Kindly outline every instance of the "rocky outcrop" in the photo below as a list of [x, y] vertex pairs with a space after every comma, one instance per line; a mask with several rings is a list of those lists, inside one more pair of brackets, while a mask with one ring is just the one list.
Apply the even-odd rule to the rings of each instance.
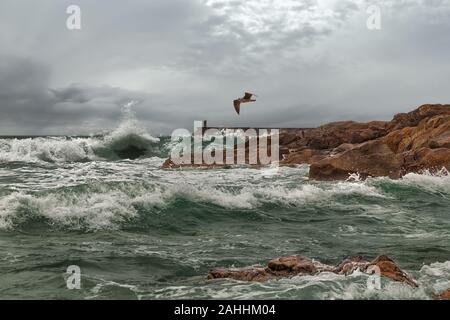
[[403, 158], [399, 155], [393, 152], [386, 144], [379, 140], [368, 141], [368, 142], [353, 146], [348, 150], [325, 158], [311, 164], [309, 175], [312, 179], [327, 180], [346, 179], [350, 173], [359, 173], [362, 178], [369, 176], [388, 176], [392, 178], [398, 178], [400, 175], [400, 171], [403, 164]]
[[450, 169], [450, 105], [425, 105], [410, 113], [396, 115], [392, 121], [386, 123], [386, 130], [383, 136], [364, 142], [348, 146], [341, 152], [331, 152], [328, 156], [311, 163], [309, 178], [322, 180], [344, 179], [348, 173], [359, 173], [361, 177], [367, 177], [388, 176], [392, 178], [397, 178], [409, 172], [419, 172], [425, 170], [437, 171], [443, 168]]
[[387, 130], [387, 122], [379, 121], [375, 121], [367, 123], [359, 123], [352, 121], [344, 121], [327, 124], [317, 128], [306, 130], [302, 130], [302, 134], [300, 135], [291, 130], [283, 131], [280, 137], [280, 145], [285, 146], [291, 149], [296, 149], [304, 147], [315, 150], [328, 150], [333, 149], [345, 143], [355, 144], [378, 138], [386, 134]]
[[393, 119], [388, 123], [387, 130], [391, 132], [392, 131], [400, 129], [407, 127], [414, 127], [419, 125], [424, 119], [428, 119], [436, 116], [445, 115], [450, 115], [449, 105], [435, 104], [425, 104], [414, 110], [408, 113], [402, 113], [395, 115]]
[[375, 270], [379, 270], [381, 275], [392, 280], [404, 283], [414, 287], [418, 287], [416, 281], [398, 267], [394, 261], [388, 257], [382, 255], [370, 262], [365, 260], [361, 257], [353, 257], [345, 260], [336, 266], [332, 266], [307, 258], [299, 256], [286, 256], [271, 260], [266, 267], [260, 266], [256, 266], [237, 269], [217, 268], [210, 271], [208, 275], [208, 279], [228, 278], [245, 281], [265, 281], [271, 279], [276, 279], [304, 275], [316, 275], [322, 272], [332, 272], [338, 274], [347, 275], [352, 273], [357, 270], [367, 273], [372, 274]]
[[448, 289], [444, 291], [437, 295], [433, 296], [433, 299], [436, 300], [450, 300], [450, 289]]
[[[374, 121], [366, 123], [359, 123], [351, 121], [330, 123], [317, 128], [309, 129], [281, 129], [279, 138], [280, 166], [295, 166], [301, 164], [310, 164], [309, 178], [319, 180], [334, 180], [347, 179], [350, 174], [358, 173], [361, 178], [370, 177], [387, 176], [393, 178], [398, 178], [410, 172], [420, 172], [424, 170], [436, 171], [445, 168], [450, 171], [450, 105], [424, 105], [411, 112], [398, 114], [390, 121]], [[163, 168], [172, 168], [177, 167], [169, 159], [163, 164]], [[216, 167], [219, 165], [192, 165], [188, 164], [180, 166], [195, 166]], [[248, 142], [245, 147], [248, 153]]]

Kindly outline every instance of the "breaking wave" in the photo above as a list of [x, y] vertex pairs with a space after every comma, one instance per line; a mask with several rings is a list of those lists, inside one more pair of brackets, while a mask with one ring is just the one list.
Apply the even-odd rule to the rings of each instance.
[[[276, 186], [268, 187], [262, 186], [226, 186], [206, 184], [173, 183], [157, 181], [134, 181], [130, 182], [96, 182], [49, 189], [45, 191], [37, 192], [12, 191], [0, 198], [0, 229], [8, 229], [27, 228], [28, 223], [39, 223], [52, 227], [91, 231], [106, 229], [118, 229], [131, 227], [152, 228], [156, 224], [170, 227], [181, 224], [190, 219], [199, 219], [199, 223], [209, 223], [212, 219], [233, 214], [238, 219], [246, 221], [250, 219], [278, 219], [277, 213], [271, 213], [271, 209], [291, 209], [302, 208], [317, 209], [339, 205], [340, 197], [354, 196], [359, 198], [364, 197], [371, 199], [383, 199], [388, 197], [372, 186], [361, 183], [303, 184], [296, 187]], [[198, 175], [198, 171], [191, 174]]]
[[116, 129], [107, 134], [87, 137], [70, 137], [66, 136], [58, 137], [44, 137], [16, 138], [0, 139], [0, 161], [7, 162], [37, 162], [41, 161], [48, 162], [79, 162], [97, 160], [135, 159], [141, 157], [151, 157], [153, 156], [164, 157], [168, 154], [166, 146], [168, 138], [162, 139], [151, 136], [144, 127], [140, 124], [131, 108], [134, 103], [129, 103], [123, 107], [122, 116], [120, 123]]
[[[362, 180], [356, 175], [347, 181], [321, 182], [306, 180], [308, 167], [282, 167], [273, 171], [255, 168], [167, 170], [159, 169], [163, 159], [145, 156], [133, 161], [95, 161], [119, 158], [116, 152], [131, 145], [138, 149], [146, 146], [147, 154], [156, 154], [164, 148], [164, 139], [157, 141], [140, 128], [138, 123], [124, 119], [115, 131], [100, 137], [18, 139], [0, 148], [0, 155], [22, 163], [0, 163], [0, 232], [5, 250], [4, 268], [16, 263], [25, 274], [31, 274], [26, 280], [33, 284], [36, 267], [49, 265], [49, 279], [55, 279], [56, 287], [60, 287], [61, 260], [66, 262], [68, 250], [78, 250], [76, 256], [85, 256], [92, 270], [86, 273], [85, 291], [79, 297], [116, 298], [125, 292], [139, 298], [343, 299], [427, 299], [450, 286], [448, 209], [450, 205], [450, 181], [448, 172], [409, 174], [401, 179], [373, 178]], [[300, 254], [334, 263], [350, 255], [361, 254], [368, 259], [382, 253], [390, 256], [420, 283], [419, 289], [384, 280], [380, 291], [367, 291], [367, 275], [357, 273], [347, 276], [324, 273], [314, 277], [308, 276], [257, 283], [238, 282], [233, 280], [205, 281], [205, 276], [211, 267], [245, 266], [260, 263], [281, 255]], [[17, 283], [8, 279], [2, 283], [15, 295], [23, 296], [23, 292], [16, 293]], [[44, 296], [40, 291], [29, 296]], [[16, 151], [2, 151], [13, 146]], [[75, 263], [67, 259], [67, 265]], [[136, 271], [129, 275], [130, 268]], [[149, 280], [149, 269], [153, 277]]]
[[[293, 219], [297, 219], [303, 212], [311, 214], [318, 212], [338, 213], [353, 212], [358, 219], [392, 219], [403, 224], [398, 229], [411, 232], [404, 237], [432, 234], [425, 230], [412, 231], [412, 221], [421, 220], [413, 214], [414, 201], [430, 203], [445, 206], [450, 198], [450, 175], [444, 171], [437, 173], [409, 174], [398, 180], [386, 178], [372, 178], [362, 181], [357, 178], [339, 182], [316, 182], [303, 180], [308, 168], [281, 168], [272, 176], [265, 175], [263, 169], [239, 168], [228, 170], [202, 170], [164, 171], [159, 169], [160, 163], [154, 164], [150, 160], [123, 162], [97, 162], [92, 160], [118, 158], [117, 151], [132, 146], [146, 149], [146, 155], [156, 156], [163, 151], [166, 141], [152, 137], [140, 125], [128, 109], [116, 131], [99, 138], [44, 138], [7, 140], [7, 147], [4, 140], [0, 140], [0, 158], [9, 157], [7, 161], [41, 161], [60, 162], [85, 160], [90, 162], [52, 170], [36, 171], [36, 176], [27, 175], [29, 180], [16, 184], [15, 188], [5, 188], [1, 190], [0, 207], [0, 229], [12, 229], [21, 228], [36, 222], [54, 227], [88, 230], [117, 229], [132, 227], [153, 227], [156, 222], [166, 226], [182, 224], [187, 220], [203, 215], [198, 223], [208, 223], [212, 218], [232, 214], [238, 219], [281, 219], [278, 212], [283, 211]], [[10, 177], [24, 173], [8, 170]], [[352, 222], [347, 221], [343, 226], [351, 226]], [[432, 219], [443, 219], [438, 215]], [[434, 214], [440, 214], [439, 208]]]
[[[205, 284], [201, 283], [195, 289], [197, 293], [202, 292], [204, 297], [211, 299], [301, 299], [328, 300], [365, 300], [370, 299], [393, 300], [429, 300], [432, 296], [441, 292], [450, 286], [450, 267], [450, 261], [438, 262], [423, 266], [420, 270], [406, 270], [410, 273], [414, 274], [419, 284], [418, 289], [398, 282], [393, 282], [381, 277], [381, 288], [377, 290], [369, 289], [367, 283], [370, 276], [358, 270], [348, 275], [340, 275], [328, 272], [324, 272], [317, 275], [305, 275], [289, 278], [264, 282], [242, 282], [231, 280], [219, 281]], [[161, 289], [154, 290], [147, 295], [143, 294], [144, 298], [160, 299], [169, 297], [177, 299], [186, 299], [192, 297], [193, 293], [192, 287], [181, 285], [177, 286], [167, 286]]]

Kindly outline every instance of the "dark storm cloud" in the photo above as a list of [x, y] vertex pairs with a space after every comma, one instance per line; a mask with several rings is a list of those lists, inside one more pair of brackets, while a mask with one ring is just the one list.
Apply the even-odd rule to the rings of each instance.
[[49, 69], [43, 66], [35, 64], [26, 59], [6, 56], [0, 56], [0, 104], [1, 116], [0, 120], [2, 131], [7, 132], [18, 124], [26, 127], [43, 121], [35, 117], [48, 106], [52, 106], [54, 102], [51, 94], [45, 85], [48, 81], [50, 73]]
[[[122, 106], [133, 100], [139, 103], [136, 107], [145, 116], [162, 121], [170, 115], [163, 112], [149, 112], [141, 107], [147, 105], [157, 98], [146, 93], [129, 91], [123, 89], [106, 86], [98, 87], [76, 84], [63, 88], [49, 88], [50, 68], [27, 59], [7, 56], [1, 56], [0, 71], [0, 112], [2, 116], [0, 120], [0, 126], [3, 134], [11, 134], [15, 135], [26, 134], [48, 134], [85, 133], [96, 132], [106, 128], [117, 121], [121, 113]], [[84, 124], [84, 128], [79, 125]]]
[[[0, 3], [0, 134], [87, 133], [115, 126], [120, 116], [121, 107], [130, 100], [140, 101], [134, 108], [139, 119], [150, 128], [152, 133], [167, 132], [179, 127], [192, 128], [192, 121], [205, 119], [216, 125], [313, 126], [326, 122], [345, 119], [368, 120], [373, 118], [388, 119], [394, 114], [428, 102], [448, 102], [450, 98], [446, 85], [449, 72], [448, 57], [450, 50], [450, 1], [376, 0], [307, 0], [303, 1], [285, 0], [162, 0], [122, 2], [116, 1], [65, 0], [21, 1], [5, 0]], [[230, 101], [242, 94], [245, 89], [259, 93], [258, 103], [244, 107], [241, 116], [235, 116]], [[82, 12], [82, 31], [70, 31], [65, 28], [66, 8], [72, 4], [80, 5]], [[366, 27], [366, 8], [373, 3], [382, 7], [382, 31], [369, 31]]]

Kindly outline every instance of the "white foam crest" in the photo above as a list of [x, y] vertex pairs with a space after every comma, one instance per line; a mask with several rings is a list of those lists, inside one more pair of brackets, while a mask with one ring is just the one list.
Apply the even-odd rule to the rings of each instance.
[[181, 195], [196, 201], [201, 201], [215, 204], [225, 208], [234, 209], [250, 209], [259, 207], [268, 203], [286, 205], [291, 206], [302, 205], [309, 202], [315, 202], [326, 201], [336, 195], [349, 194], [361, 194], [366, 196], [385, 197], [375, 187], [362, 183], [357, 183], [343, 182], [336, 184], [317, 184], [317, 185], [301, 183], [298, 187], [274, 186], [269, 187], [263, 186], [245, 186], [239, 189], [233, 189], [229, 190], [215, 186], [206, 184], [199, 185], [181, 184], [172, 186], [168, 191], [173, 196], [177, 196]]
[[123, 106], [122, 111], [122, 115], [121, 120], [117, 128], [105, 136], [103, 144], [110, 144], [123, 138], [131, 136], [137, 136], [154, 143], [161, 141], [159, 138], [154, 137], [148, 133], [147, 129], [139, 122], [132, 107], [138, 102], [132, 101]]
[[387, 196], [379, 191], [375, 186], [371, 185], [369, 181], [357, 182], [344, 181], [333, 184], [330, 190], [334, 194], [340, 195], [357, 194], [368, 196], [386, 198]]
[[280, 186], [276, 187], [260, 188], [254, 191], [258, 195], [262, 198], [262, 201], [272, 203], [280, 203], [291, 205], [295, 205], [302, 204], [309, 200], [318, 200], [331, 197], [331, 195], [325, 190], [313, 185], [306, 184], [296, 188], [290, 189]]
[[123, 192], [116, 190], [102, 193], [64, 194], [49, 194], [41, 197], [19, 193], [14, 193], [0, 199], [0, 228], [5, 229], [13, 228], [15, 225], [28, 221], [33, 217], [43, 217], [50, 220], [53, 223], [68, 226], [75, 229], [81, 228], [96, 229], [112, 229], [116, 228], [118, 223], [126, 219], [134, 217], [136, 213], [129, 196]]
[[81, 161], [90, 158], [96, 158], [92, 149], [93, 139], [89, 138], [76, 138], [72, 139], [62, 138], [50, 137], [48, 138], [7, 139], [0, 139], [0, 161], [10, 162], [14, 161], [31, 162], [37, 162], [41, 161], [54, 162]]
[[331, 299], [344, 300], [367, 299], [387, 299], [391, 300], [410, 299], [430, 299], [430, 292], [425, 288], [414, 288], [401, 283], [382, 278], [380, 289], [369, 289], [367, 283], [370, 276], [358, 271], [348, 275], [340, 275], [329, 272], [324, 272], [317, 275], [306, 275], [263, 282], [244, 282], [230, 279], [222, 280], [193, 288], [192, 286], [168, 286], [161, 289], [154, 290], [151, 294], [145, 296], [148, 298], [162, 298], [166, 297], [184, 298], [189, 297], [202, 290], [206, 296], [213, 299], [286, 299]]
[[297, 205], [312, 201], [316, 202], [328, 200], [334, 196], [338, 195], [359, 194], [367, 196], [380, 197], [386, 197], [382, 194], [374, 187], [364, 182], [340, 182], [338, 183], [302, 184], [294, 188], [287, 188], [283, 186], [264, 187], [264, 188], [253, 189], [256, 194], [261, 196], [265, 202], [274, 202], [292, 205]]
[[418, 282], [419, 281], [421, 285], [428, 287], [432, 294], [438, 294], [441, 292], [450, 288], [450, 261], [446, 261], [444, 262], [437, 262], [425, 265], [420, 269]]
[[170, 189], [173, 196], [183, 195], [192, 200], [194, 200], [211, 203], [225, 208], [234, 209], [252, 209], [258, 205], [258, 200], [252, 192], [244, 190], [237, 192], [223, 190], [209, 186], [203, 186], [200, 188], [192, 185], [184, 184], [182, 185], [175, 185]]
[[228, 209], [238, 209], [245, 210], [257, 208], [269, 204], [274, 204], [284, 206], [300, 206], [304, 204], [330, 200], [333, 196], [342, 194], [355, 193], [379, 195], [374, 188], [363, 183], [353, 183], [347, 182], [328, 184], [329, 183], [309, 184], [301, 183], [296, 187], [278, 186], [266, 187], [261, 185], [233, 187], [204, 183], [165, 183], [161, 181], [145, 182], [130, 181], [121, 183], [115, 183], [113, 188], [110, 184], [95, 184], [87, 189], [76, 190], [56, 188], [44, 194], [28, 194], [17, 192], [4, 196], [0, 200], [0, 229], [12, 228], [34, 217], [43, 217], [59, 225], [66, 225], [72, 228], [105, 229], [117, 228], [127, 219], [133, 218], [138, 214], [136, 206], [151, 210], [156, 207], [163, 208], [170, 205], [174, 199], [183, 197], [192, 201], [216, 205]]
[[439, 193], [449, 195], [450, 193], [450, 175], [448, 171], [444, 168], [434, 174], [429, 171], [425, 171], [420, 174], [414, 173], [410, 173], [406, 175], [401, 179], [396, 182], [398, 183], [413, 186], [417, 186], [423, 189], [433, 193]]
[[140, 124], [131, 108], [136, 102], [130, 102], [123, 107], [121, 120], [117, 128], [103, 137], [92, 137], [88, 138], [76, 137], [72, 138], [64, 137], [46, 137], [19, 139], [0, 139], [0, 161], [9, 162], [15, 161], [26, 162], [75, 162], [89, 160], [99, 160], [109, 157], [116, 150], [123, 150], [130, 146], [134, 146], [146, 150], [150, 148], [152, 144], [159, 142], [161, 140], [150, 135], [144, 127]]
[[99, 186], [91, 190], [64, 192], [56, 188], [54, 192], [42, 195], [34, 194], [34, 195], [17, 192], [4, 196], [0, 198], [0, 229], [12, 229], [16, 226], [33, 219], [33, 217], [49, 219], [50, 223], [65, 226], [74, 229], [87, 229], [91, 230], [108, 229], [116, 229], [125, 221], [137, 216], [137, 206], [150, 210], [154, 208], [163, 208], [179, 197], [185, 197], [191, 200], [209, 203], [231, 209], [250, 209], [257, 206], [258, 201], [251, 192], [234, 193], [230, 191], [221, 190], [214, 188], [199, 189], [193, 186], [184, 184], [179, 185], [153, 186], [141, 185], [119, 184], [112, 189], [106, 185]]
[[173, 195], [183, 195], [193, 200], [197, 200], [209, 202], [226, 208], [235, 209], [252, 209], [269, 203], [285, 205], [291, 206], [300, 205], [310, 202], [315, 202], [326, 201], [337, 195], [360, 194], [365, 196], [380, 197], [385, 198], [386, 196], [378, 191], [375, 187], [370, 185], [365, 182], [354, 182], [322, 183], [314, 184], [299, 182], [299, 185], [295, 187], [289, 187], [282, 185], [276, 185], [268, 186], [258, 185], [250, 186], [246, 184], [241, 188], [230, 189], [217, 186], [210, 184], [200, 183], [202, 181], [197, 181], [198, 183], [192, 184], [187, 183], [175, 185], [170, 189]]
[[127, 290], [134, 295], [139, 299], [139, 295], [140, 291], [138, 287], [139, 286], [128, 284], [124, 284], [113, 281], [108, 281], [104, 279], [93, 277], [84, 277], [94, 282], [101, 281], [97, 284], [91, 289], [90, 290], [92, 294], [91, 296], [86, 297], [86, 299], [95, 299], [102, 295], [103, 291], [107, 289], [108, 288], [113, 287]]
[[371, 276], [358, 270], [356, 270], [348, 275], [341, 275], [325, 272], [321, 274], [313, 276], [299, 277], [295, 277], [294, 280], [300, 282], [303, 288], [315, 286], [325, 288], [325, 292], [320, 293], [319, 296], [322, 299], [354, 300], [355, 299], [387, 299], [391, 300], [412, 299], [429, 299], [425, 289], [420, 288], [418, 289], [402, 283], [392, 281], [383, 277], [381, 279], [381, 287], [378, 289], [369, 289], [367, 282]]
[[341, 290], [328, 292], [322, 295], [322, 299], [355, 300], [363, 300], [368, 299], [373, 300], [377, 299], [382, 300], [425, 300], [430, 298], [426, 291], [422, 288], [413, 288], [405, 284], [394, 282], [387, 282], [383, 281], [382, 287], [378, 290], [374, 289], [368, 289], [366, 283], [352, 283], [344, 285]]
[[436, 262], [429, 265], [424, 265], [421, 269], [420, 271], [421, 273], [433, 276], [441, 276], [450, 275], [450, 261], [446, 261], [442, 263], [440, 262]]

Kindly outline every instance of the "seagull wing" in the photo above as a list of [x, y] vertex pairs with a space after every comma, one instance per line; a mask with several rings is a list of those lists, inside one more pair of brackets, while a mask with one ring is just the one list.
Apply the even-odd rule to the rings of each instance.
[[245, 92], [245, 94], [243, 98], [244, 99], [248, 100], [252, 98], [253, 94], [248, 92]]
[[238, 115], [240, 114], [240, 107], [241, 101], [239, 100], [234, 100], [233, 102], [234, 108]]

